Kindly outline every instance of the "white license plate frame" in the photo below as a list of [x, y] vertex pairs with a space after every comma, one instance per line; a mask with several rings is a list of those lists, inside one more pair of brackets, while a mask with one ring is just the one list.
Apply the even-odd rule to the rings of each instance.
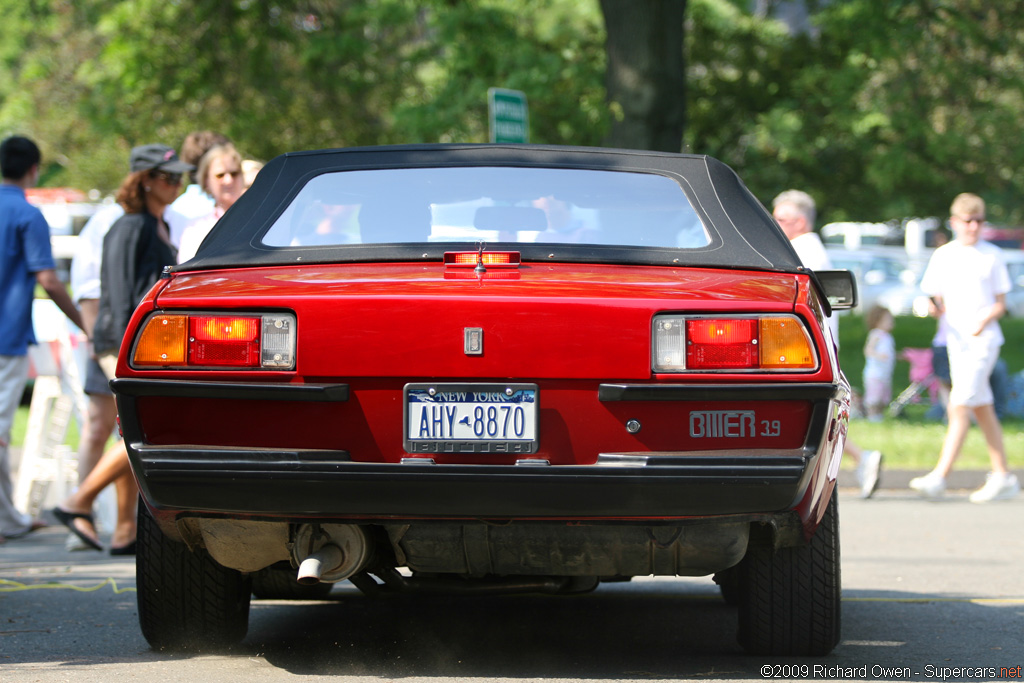
[[405, 385], [403, 393], [403, 443], [407, 453], [497, 453], [530, 454], [537, 452], [539, 445], [539, 392], [537, 384], [525, 383], [410, 383]]

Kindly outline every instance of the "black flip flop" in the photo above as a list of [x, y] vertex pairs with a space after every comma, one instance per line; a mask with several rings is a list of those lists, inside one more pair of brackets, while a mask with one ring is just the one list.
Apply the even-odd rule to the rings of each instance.
[[133, 541], [124, 546], [118, 547], [112, 546], [109, 551], [110, 556], [127, 556], [136, 554], [137, 545], [137, 541]]
[[92, 514], [77, 513], [66, 511], [58, 507], [51, 509], [52, 514], [77, 537], [90, 548], [101, 552], [104, 548], [95, 540], [86, 535], [76, 527], [73, 523], [75, 519], [83, 519], [87, 521], [95, 528], [95, 524]]

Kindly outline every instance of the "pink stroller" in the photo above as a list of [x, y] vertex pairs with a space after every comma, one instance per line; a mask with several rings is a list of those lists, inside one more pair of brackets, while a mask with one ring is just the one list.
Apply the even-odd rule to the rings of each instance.
[[928, 348], [905, 348], [900, 353], [900, 357], [910, 363], [909, 373], [910, 385], [903, 390], [890, 404], [888, 408], [889, 417], [898, 417], [909, 403], [916, 403], [920, 394], [927, 390], [933, 403], [937, 400], [939, 388], [939, 382], [933, 372], [932, 361], [932, 350]]

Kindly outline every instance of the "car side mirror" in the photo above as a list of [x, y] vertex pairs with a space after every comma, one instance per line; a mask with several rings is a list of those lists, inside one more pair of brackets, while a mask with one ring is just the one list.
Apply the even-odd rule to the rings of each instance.
[[814, 272], [830, 305], [833, 310], [846, 310], [854, 308], [858, 302], [858, 297], [856, 280], [852, 272], [848, 270], [816, 270]]

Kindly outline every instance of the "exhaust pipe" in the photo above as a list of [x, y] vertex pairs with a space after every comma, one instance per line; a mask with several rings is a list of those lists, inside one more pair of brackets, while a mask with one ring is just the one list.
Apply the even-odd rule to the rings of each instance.
[[306, 586], [324, 582], [332, 583], [346, 579], [363, 569], [371, 560], [371, 545], [364, 529], [357, 525], [345, 524], [303, 524], [295, 530], [291, 549], [293, 565], [298, 567], [297, 582]]
[[328, 543], [302, 561], [298, 569], [297, 582], [304, 585], [313, 585], [319, 583], [323, 574], [328, 574], [340, 568], [344, 560], [344, 553], [338, 546], [332, 543]]

